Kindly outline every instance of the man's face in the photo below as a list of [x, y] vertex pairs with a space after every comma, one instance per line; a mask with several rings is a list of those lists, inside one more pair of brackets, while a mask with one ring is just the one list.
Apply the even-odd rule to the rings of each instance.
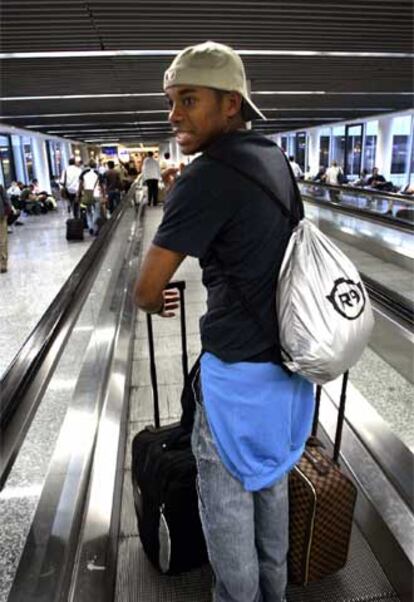
[[166, 92], [170, 107], [169, 120], [175, 132], [177, 141], [183, 153], [187, 155], [195, 153], [204, 149], [216, 138], [226, 131], [229, 117], [234, 112], [225, 96], [221, 98], [214, 90], [204, 87], [182, 85], [168, 88]]

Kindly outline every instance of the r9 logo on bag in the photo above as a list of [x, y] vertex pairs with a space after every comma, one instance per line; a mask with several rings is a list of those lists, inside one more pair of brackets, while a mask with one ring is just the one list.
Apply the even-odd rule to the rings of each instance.
[[353, 320], [358, 318], [364, 310], [366, 301], [364, 289], [361, 282], [356, 283], [350, 279], [340, 278], [335, 281], [333, 289], [327, 298], [332, 304], [335, 310], [344, 317], [349, 320]]

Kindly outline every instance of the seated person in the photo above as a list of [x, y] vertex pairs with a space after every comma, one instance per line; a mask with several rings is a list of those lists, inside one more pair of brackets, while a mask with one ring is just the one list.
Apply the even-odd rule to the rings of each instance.
[[363, 169], [363, 170], [360, 177], [351, 184], [354, 186], [359, 187], [363, 187], [368, 185], [368, 181], [370, 178], [369, 173], [367, 169]]
[[380, 174], [379, 175], [379, 170], [377, 167], [373, 167], [372, 175], [367, 179], [366, 184], [369, 186], [373, 188], [381, 189], [382, 185], [386, 183], [386, 181], [385, 177]]
[[34, 192], [32, 183], [31, 185], [24, 185], [20, 195], [20, 200], [22, 204], [23, 211], [27, 214], [32, 215], [39, 215], [42, 211], [40, 203], [38, 203], [37, 195]]
[[17, 181], [12, 181], [10, 186], [6, 191], [9, 198], [11, 202], [17, 201], [20, 199], [20, 195], [21, 189]]
[[322, 166], [320, 166], [318, 172], [312, 179], [312, 181], [317, 182], [324, 182], [325, 180], [326, 171], [326, 167]]

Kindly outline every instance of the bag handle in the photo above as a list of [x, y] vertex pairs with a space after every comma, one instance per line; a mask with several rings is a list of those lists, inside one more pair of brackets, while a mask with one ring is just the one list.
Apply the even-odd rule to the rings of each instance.
[[[155, 359], [154, 336], [153, 337], [152, 317], [150, 313], [146, 315], [147, 321], [148, 338], [150, 361], [150, 372], [153, 391], [154, 421], [156, 428], [160, 428], [159, 398], [158, 393], [158, 386]], [[184, 381], [185, 387], [188, 380], [188, 358], [186, 340], [185, 306], [184, 297], [184, 291], [186, 287], [185, 281], [177, 281], [175, 282], [170, 282], [165, 288], [166, 290], [171, 289], [178, 289], [180, 296], [180, 306], [181, 334], [182, 356], [182, 362]]]
[[[345, 419], [345, 415], [346, 393], [349, 376], [349, 371], [346, 371], [343, 375], [341, 387], [341, 391], [338, 412], [337, 422], [334, 443], [333, 460], [336, 465], [339, 465], [339, 458], [342, 439], [343, 427]], [[315, 408], [312, 429], [312, 437], [316, 439], [317, 435], [321, 395], [322, 389], [322, 385], [317, 385], [315, 397]]]

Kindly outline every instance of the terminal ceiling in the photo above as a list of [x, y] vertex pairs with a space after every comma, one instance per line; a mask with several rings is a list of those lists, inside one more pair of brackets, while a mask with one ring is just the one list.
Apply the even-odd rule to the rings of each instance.
[[[228, 44], [242, 52], [255, 102], [268, 118], [267, 122], [254, 122], [253, 127], [265, 133], [274, 133], [413, 107], [413, 4], [411, 0], [207, 0], [112, 0], [2, 0], [0, 48], [1, 54], [1, 122], [82, 141], [159, 141], [170, 136], [166, 103], [162, 93], [162, 76], [176, 50], [209, 39]], [[43, 55], [50, 52], [60, 53], [56, 56]], [[133, 51], [122, 56], [121, 51]]]

